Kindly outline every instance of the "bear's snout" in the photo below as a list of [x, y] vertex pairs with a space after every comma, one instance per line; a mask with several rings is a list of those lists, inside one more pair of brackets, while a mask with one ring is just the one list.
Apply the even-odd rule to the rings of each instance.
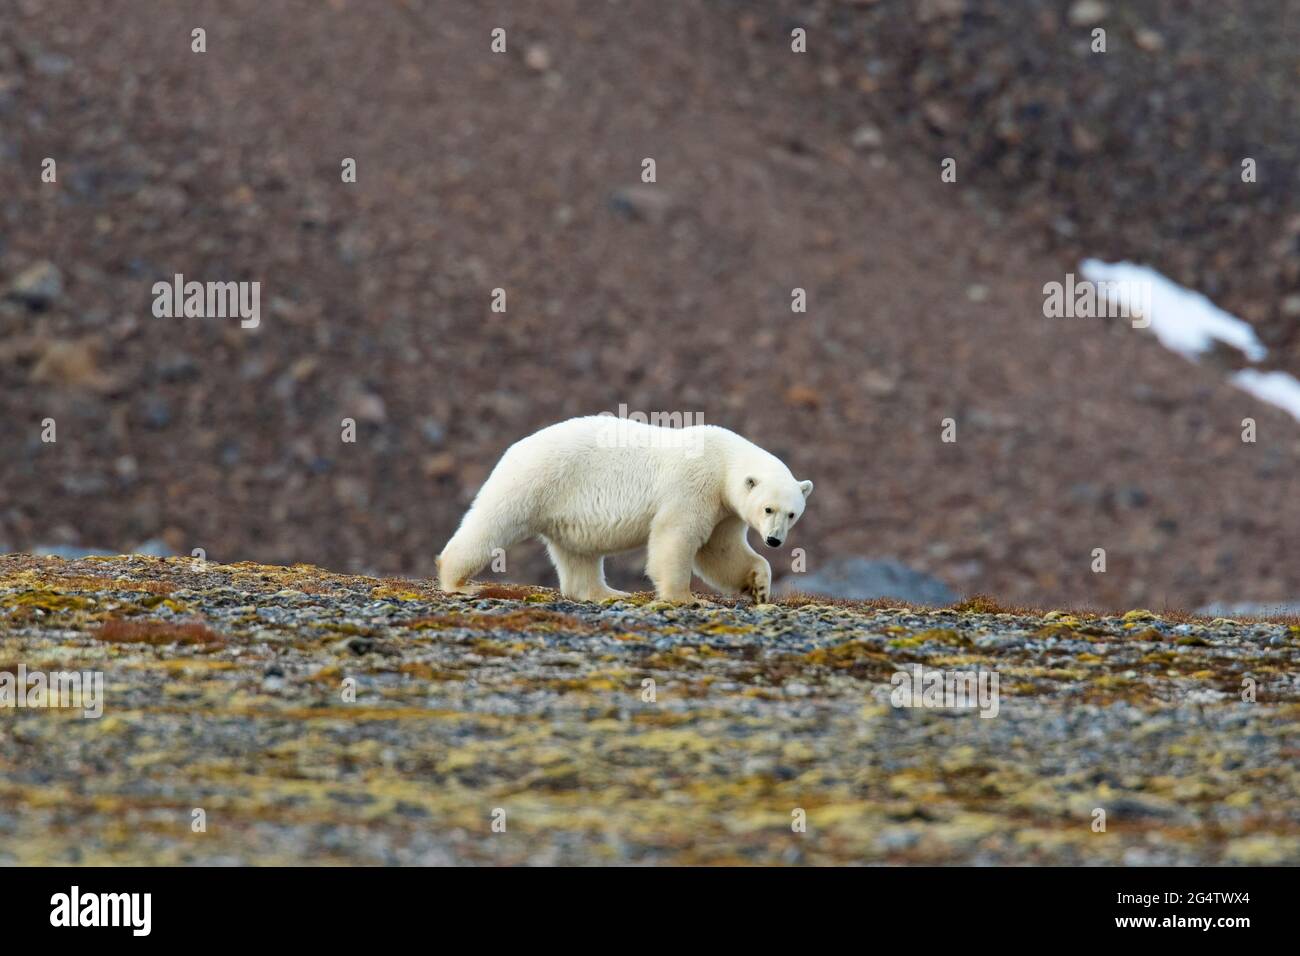
[[766, 539], [766, 543], [769, 547], [776, 548], [782, 544], [782, 540], [774, 536], [768, 536]]

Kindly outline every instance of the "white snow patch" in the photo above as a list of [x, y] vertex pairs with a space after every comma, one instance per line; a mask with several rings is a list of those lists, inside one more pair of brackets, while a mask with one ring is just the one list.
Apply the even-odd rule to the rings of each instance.
[[1262, 400], [1283, 409], [1300, 422], [1300, 381], [1288, 373], [1280, 371], [1263, 372], [1256, 369], [1243, 369], [1233, 374], [1231, 380], [1234, 385]]
[[1249, 324], [1219, 308], [1206, 296], [1182, 287], [1150, 267], [1124, 262], [1111, 264], [1095, 259], [1086, 259], [1079, 268], [1086, 279], [1098, 285], [1098, 292], [1109, 295], [1112, 299], [1135, 310], [1144, 309], [1146, 296], [1138, 293], [1149, 289], [1150, 329], [1166, 347], [1193, 361], [1212, 348], [1216, 340], [1241, 350], [1253, 363], [1261, 360], [1268, 354]]
[[[1097, 284], [1097, 291], [1133, 312], [1140, 309], [1144, 312], [1149, 301], [1149, 327], [1166, 347], [1194, 362], [1218, 341], [1240, 349], [1253, 363], [1263, 360], [1268, 353], [1249, 324], [1219, 308], [1204, 295], [1184, 288], [1149, 267], [1123, 262], [1111, 264], [1088, 258], [1081, 263], [1080, 269], [1085, 279]], [[1300, 380], [1288, 373], [1247, 368], [1236, 372], [1229, 378], [1232, 384], [1260, 400], [1279, 407], [1300, 422]]]

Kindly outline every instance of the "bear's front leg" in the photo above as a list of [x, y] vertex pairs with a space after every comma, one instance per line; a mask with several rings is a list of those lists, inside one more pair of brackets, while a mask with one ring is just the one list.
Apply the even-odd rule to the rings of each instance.
[[647, 549], [646, 571], [655, 586], [657, 596], [660, 600], [678, 603], [690, 603], [695, 599], [690, 589], [693, 558], [705, 539], [705, 534], [690, 524], [684, 517], [665, 514], [656, 517], [652, 524]]
[[750, 596], [755, 604], [765, 604], [770, 601], [771, 593], [771, 569], [769, 563], [759, 556], [755, 565], [750, 568], [746, 575], [742, 592]]
[[708, 540], [695, 557], [696, 570], [706, 582], [724, 592], [746, 594], [756, 603], [766, 603], [770, 600], [771, 570], [767, 561], [750, 547], [747, 540], [747, 527], [742, 520], [732, 517], [720, 522]]

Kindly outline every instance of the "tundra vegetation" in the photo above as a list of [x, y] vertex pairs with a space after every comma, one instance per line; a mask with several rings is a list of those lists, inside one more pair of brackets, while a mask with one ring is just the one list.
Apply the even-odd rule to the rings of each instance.
[[[196, 863], [1300, 863], [1300, 684], [1300, 620], [1211, 620], [1138, 609], [1108, 614], [1003, 607], [986, 597], [943, 609], [788, 598], [764, 607], [727, 599], [673, 607], [642, 593], [600, 604], [567, 601], [546, 588], [492, 584], [471, 595], [444, 595], [426, 581], [343, 576], [305, 565], [209, 564], [185, 558], [106, 557], [77, 560], [0, 556], [0, 670], [102, 671], [104, 715], [93, 721], [67, 709], [0, 709], [0, 863], [165, 864]], [[973, 707], [893, 706], [891, 680], [916, 666], [948, 673], [997, 672], [998, 710], [989, 718]]]

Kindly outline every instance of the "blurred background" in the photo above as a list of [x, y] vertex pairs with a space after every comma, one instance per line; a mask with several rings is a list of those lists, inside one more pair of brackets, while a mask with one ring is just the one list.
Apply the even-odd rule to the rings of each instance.
[[[1282, 0], [955, 0], [402, 2], [398, 0], [224, 0], [220, 3], [0, 0], [0, 550], [130, 548], [423, 577], [496, 459], [512, 441], [564, 417], [619, 409], [698, 415], [767, 447], [818, 488], [790, 544], [805, 549], [810, 573], [850, 556], [895, 559], [962, 592], [1042, 605], [1168, 606], [1300, 600], [1300, 421], [1228, 383], [1242, 355], [1222, 349], [1193, 364], [1122, 320], [1044, 319], [1042, 290], [1090, 257], [1147, 263], [1250, 323], [1269, 352], [1261, 368], [1300, 373], [1300, 21]], [[261, 282], [261, 320], [154, 317], [152, 285], [180, 273], [188, 280]], [[554, 583], [540, 547], [512, 551], [506, 579]], [[610, 574], [615, 586], [644, 587], [632, 560]], [[57, 160], [57, 183], [41, 182], [43, 158]], [[507, 52], [491, 53], [491, 30], [506, 30]], [[806, 289], [807, 312], [791, 312], [792, 289]], [[357, 421], [357, 442], [341, 441], [341, 419]], [[1242, 443], [1242, 419], [1257, 421], [1257, 442]], [[655, 159], [657, 183], [640, 182], [644, 158]], [[807, 53], [791, 52], [794, 29], [807, 30]], [[356, 159], [357, 182], [341, 182], [343, 159]], [[206, 30], [206, 53], [191, 52], [193, 28]], [[944, 418], [956, 422], [957, 442], [939, 441]], [[506, 289], [507, 312], [491, 311], [494, 288]], [[1106, 30], [1106, 53], [1090, 50], [1094, 28]], [[955, 159], [956, 183], [940, 180], [943, 159]], [[57, 443], [41, 441], [44, 419], [57, 422]], [[1257, 161], [1257, 181], [1241, 181], [1245, 157]], [[1095, 548], [1107, 551], [1106, 574], [1092, 571]]]

